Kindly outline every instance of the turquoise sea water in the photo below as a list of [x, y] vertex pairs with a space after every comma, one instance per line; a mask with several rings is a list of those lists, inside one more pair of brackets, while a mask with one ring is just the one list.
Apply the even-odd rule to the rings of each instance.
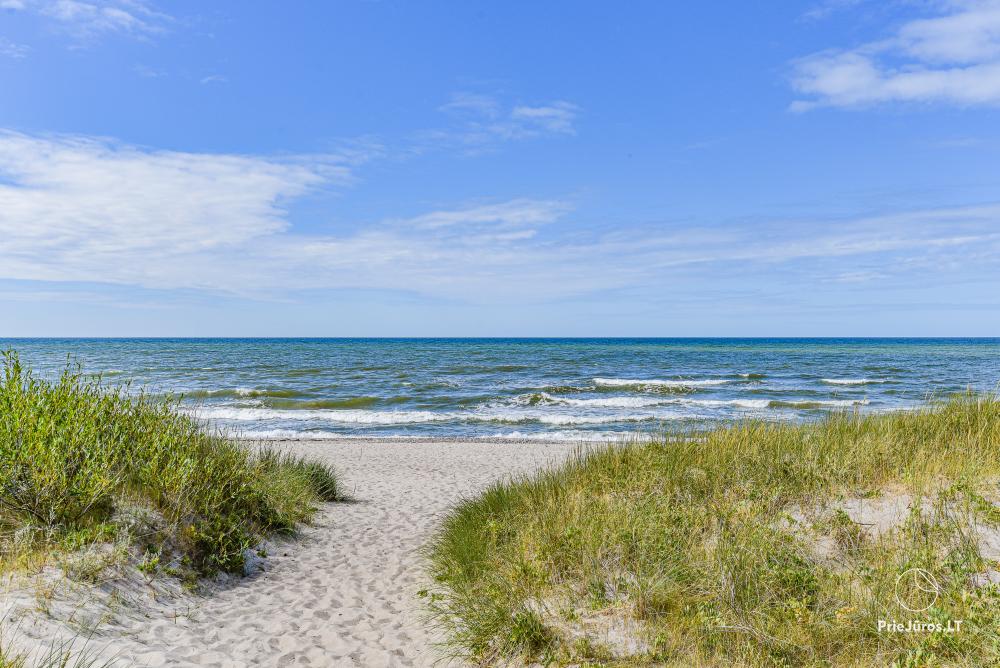
[[833, 410], [879, 411], [917, 407], [929, 399], [965, 390], [995, 391], [1000, 383], [1000, 339], [4, 339], [0, 347], [13, 348], [43, 376], [54, 377], [69, 357], [113, 383], [129, 381], [152, 392], [180, 394], [185, 408], [210, 424], [251, 437], [389, 436], [599, 439], [628, 433], [683, 429], [749, 416], [773, 420], [811, 420]]

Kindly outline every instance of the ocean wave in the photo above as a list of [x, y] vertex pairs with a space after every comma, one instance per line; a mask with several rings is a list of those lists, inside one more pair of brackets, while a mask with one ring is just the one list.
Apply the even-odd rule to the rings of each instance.
[[340, 409], [361, 408], [375, 405], [381, 402], [388, 403], [397, 403], [408, 400], [408, 397], [398, 401], [395, 397], [383, 399], [377, 397], [364, 396], [339, 399], [323, 399], [309, 400], [281, 399], [265, 401], [268, 407], [279, 409], [300, 409], [304, 410], [317, 409]]
[[555, 425], [627, 423], [683, 419], [697, 416], [682, 414], [641, 413], [623, 414], [584, 415], [535, 411], [494, 409], [471, 412], [398, 411], [336, 410], [290, 410], [257, 408], [204, 407], [187, 410], [189, 414], [198, 419], [244, 423], [271, 421], [324, 422], [340, 424], [371, 425], [392, 425], [437, 422], [489, 422], [514, 424], [535, 423]]
[[790, 400], [771, 400], [768, 407], [781, 408], [815, 408], [864, 406], [869, 404], [869, 399], [858, 399], [854, 400], [802, 400], [798, 401]]
[[[556, 385], [552, 386], [545, 386], [540, 388], [545, 392], [551, 394], [559, 394], [576, 393], [585, 391], [589, 388], [572, 385]], [[535, 389], [536, 386], [528, 385], [514, 389]]]
[[696, 399], [680, 399], [669, 402], [693, 406], [716, 407], [734, 407], [752, 409], [781, 408], [813, 408], [861, 406], [869, 403], [868, 399], [846, 400], [793, 400], [771, 399], [746, 399], [724, 400]]
[[690, 418], [696, 416], [686, 415], [664, 414], [645, 413], [644, 414], [605, 415], [542, 414], [517, 416], [513, 414], [505, 416], [499, 415], [487, 419], [484, 421], [515, 423], [536, 422], [556, 426], [569, 425], [627, 423], [674, 420]]
[[265, 398], [269, 397], [284, 398], [304, 397], [309, 395], [300, 391], [287, 389], [232, 388], [225, 389], [201, 390], [186, 391], [181, 393], [185, 398]]
[[652, 434], [634, 431], [597, 431], [561, 430], [559, 431], [529, 432], [517, 431], [475, 436], [474, 440], [488, 440], [495, 439], [541, 441], [580, 442], [610, 442], [650, 440]]
[[[471, 435], [463, 437], [464, 440], [473, 441], [509, 440], [549, 442], [597, 442], [644, 441], [653, 438], [652, 434], [636, 431], [600, 431], [561, 430], [557, 431], [513, 431]], [[407, 441], [405, 440], [434, 438], [433, 436], [409, 434], [349, 434], [340, 432], [319, 430], [301, 431], [286, 429], [264, 429], [262, 430], [244, 430], [238, 434], [240, 438], [266, 440], [365, 440], [370, 439]], [[450, 440], [455, 437], [444, 437]]]
[[239, 438], [270, 440], [286, 440], [290, 439], [299, 440], [316, 440], [337, 439], [358, 437], [331, 431], [312, 431], [285, 429], [266, 429], [262, 430], [242, 430], [236, 434]]
[[543, 392], [529, 395], [523, 395], [517, 399], [518, 403], [525, 403], [529, 405], [538, 405], [543, 404], [572, 406], [584, 408], [643, 408], [673, 405], [707, 407], [736, 407], [758, 409], [767, 408], [771, 400], [763, 399], [744, 399], [722, 400], [679, 398], [662, 398], [619, 396], [596, 398], [574, 398], [553, 396]]
[[876, 384], [889, 382], [885, 379], [851, 378], [842, 378], [838, 379], [832, 378], [822, 378], [821, 382], [834, 385], [855, 385]]
[[700, 387], [716, 386], [726, 384], [729, 380], [721, 379], [681, 380], [642, 379], [598, 378], [594, 378], [593, 381], [596, 386], [616, 387], [663, 388], [694, 389]]
[[520, 371], [529, 369], [530, 367], [526, 365], [514, 364], [501, 364], [497, 365], [469, 365], [452, 367], [442, 371], [441, 373], [449, 375], [469, 375], [495, 373], [502, 373]]
[[[805, 409], [840, 408], [868, 405], [868, 399], [846, 400], [821, 399], [799, 400], [753, 399], [722, 399], [611, 397], [593, 399], [558, 397], [542, 394], [541, 400], [554, 407], [573, 407], [581, 409], [578, 413], [547, 410], [537, 403], [525, 405], [523, 400], [518, 404], [524, 407], [498, 405], [484, 406], [474, 410], [456, 411], [408, 410], [366, 410], [359, 408], [314, 408], [290, 409], [259, 407], [211, 406], [188, 408], [187, 412], [198, 419], [243, 424], [269, 422], [301, 423], [306, 422], [351, 425], [400, 425], [424, 423], [493, 423], [522, 424], [533, 423], [557, 426], [647, 422], [705, 418], [704, 409], [745, 409], [758, 411], [784, 408]], [[666, 410], [617, 411], [613, 409], [650, 409], [660, 407]]]
[[187, 410], [189, 414], [201, 419], [246, 422], [254, 422], [274, 420], [301, 421], [325, 421], [349, 424], [399, 424], [442, 421], [455, 420], [455, 413], [441, 413], [429, 411], [373, 411], [354, 409], [330, 410], [316, 409], [305, 409], [301, 410], [285, 409], [223, 407], [201, 407]]
[[282, 372], [285, 376], [292, 377], [313, 376], [320, 375], [326, 372], [326, 369], [313, 367], [307, 367], [305, 368], [297, 368], [282, 370]]
[[527, 405], [558, 405], [599, 408], [638, 408], [654, 406], [664, 404], [667, 400], [656, 398], [618, 396], [586, 399], [557, 396], [545, 392], [522, 395], [514, 399], [516, 403]]
[[752, 409], [762, 409], [770, 407], [773, 402], [767, 399], [741, 399], [729, 400], [687, 399], [679, 399], [671, 403], [680, 403], [684, 405], [711, 407], [734, 407]]
[[762, 379], [766, 377], [766, 375], [762, 373], [739, 373], [739, 377], [749, 380], [757, 380]]

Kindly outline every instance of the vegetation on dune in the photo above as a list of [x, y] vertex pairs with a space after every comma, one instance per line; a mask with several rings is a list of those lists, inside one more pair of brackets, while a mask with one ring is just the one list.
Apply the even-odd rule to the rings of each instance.
[[[500, 483], [454, 510], [428, 549], [437, 588], [426, 593], [435, 621], [447, 631], [451, 650], [481, 664], [529, 662], [594, 665], [897, 665], [993, 665], [1000, 662], [1000, 591], [988, 582], [1000, 575], [1000, 511], [995, 504], [1000, 488], [1000, 400], [966, 395], [920, 412], [876, 415], [838, 414], [816, 424], [794, 425], [747, 421], [688, 439], [612, 447], [576, 457], [568, 464], [534, 477]], [[871, 522], [859, 520], [857, 508], [889, 506], [902, 506], [897, 516]], [[880, 626], [880, 621], [906, 623], [912, 620], [941, 624], [943, 629], [903, 633]], [[931, 575], [934, 587], [908, 588], [905, 574], [916, 567]], [[915, 592], [928, 607], [916, 613], [900, 603]], [[947, 629], [951, 620], [961, 620], [960, 631]]]
[[72, 552], [89, 545], [111, 543], [146, 554], [140, 566], [152, 571], [161, 568], [193, 577], [222, 571], [242, 572], [246, 552], [271, 533], [290, 532], [313, 513], [318, 502], [336, 500], [339, 495], [335, 473], [323, 465], [265, 449], [258, 449], [202, 429], [195, 421], [177, 411], [176, 401], [131, 393], [122, 387], [109, 387], [68, 367], [57, 382], [45, 382], [24, 368], [14, 352], [6, 352], [0, 382], [0, 566], [9, 568], [57, 552]]
[[81, 649], [76, 647], [74, 642], [58, 643], [53, 643], [43, 651], [35, 655], [17, 651], [8, 644], [0, 636], [0, 668], [104, 668], [113, 664], [93, 657], [85, 648]]

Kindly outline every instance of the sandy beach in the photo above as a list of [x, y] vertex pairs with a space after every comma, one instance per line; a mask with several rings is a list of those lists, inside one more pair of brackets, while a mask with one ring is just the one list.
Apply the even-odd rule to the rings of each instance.
[[[340, 473], [353, 502], [325, 505], [298, 539], [268, 544], [268, 555], [253, 576], [221, 583], [199, 596], [183, 592], [173, 582], [134, 586], [129, 604], [121, 605], [97, 627], [87, 647], [129, 666], [415, 666], [448, 665], [435, 650], [433, 633], [422, 622], [418, 592], [425, 582], [420, 548], [446, 511], [458, 501], [507, 476], [531, 472], [569, 456], [577, 446], [569, 443], [396, 440], [344, 440], [280, 441], [276, 445], [332, 463]], [[37, 614], [38, 603], [23, 599], [22, 612], [34, 606], [36, 610], [19, 618], [18, 630], [41, 645], [65, 634], [65, 620], [82, 618], [71, 610], [80, 603], [71, 595], [49, 606], [49, 615]], [[105, 603], [91, 603], [87, 610], [93, 617]]]

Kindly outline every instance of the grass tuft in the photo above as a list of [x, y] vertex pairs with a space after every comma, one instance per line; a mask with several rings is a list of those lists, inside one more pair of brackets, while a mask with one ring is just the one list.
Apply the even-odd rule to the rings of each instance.
[[203, 430], [195, 421], [178, 412], [176, 401], [129, 392], [127, 387], [111, 387], [83, 375], [78, 368], [68, 366], [56, 383], [35, 378], [12, 350], [3, 354], [3, 374], [0, 380], [0, 567], [15, 567], [29, 556], [78, 551], [93, 543], [134, 545], [157, 558], [143, 561], [147, 569], [169, 557], [196, 576], [222, 571], [242, 573], [245, 553], [269, 533], [290, 532], [312, 515], [317, 503], [340, 499], [336, 474], [324, 465], [249, 445]]
[[[428, 598], [435, 619], [447, 632], [452, 652], [478, 663], [529, 662], [593, 665], [858, 665], [993, 665], [1000, 662], [1000, 590], [987, 581], [1000, 579], [1000, 512], [1000, 400], [968, 395], [916, 412], [877, 415], [835, 414], [817, 424], [795, 425], [749, 420], [690, 438], [610, 447], [578, 456], [557, 469], [495, 485], [452, 511], [427, 550], [438, 587]], [[899, 604], [899, 579], [914, 566], [932, 575], [936, 586], [933, 597], [922, 590], [902, 592], [931, 607], [916, 614]], [[881, 622], [962, 622], [961, 631], [894, 632], [879, 627]], [[871, 519], [872, 511], [896, 503], [902, 510]]]

